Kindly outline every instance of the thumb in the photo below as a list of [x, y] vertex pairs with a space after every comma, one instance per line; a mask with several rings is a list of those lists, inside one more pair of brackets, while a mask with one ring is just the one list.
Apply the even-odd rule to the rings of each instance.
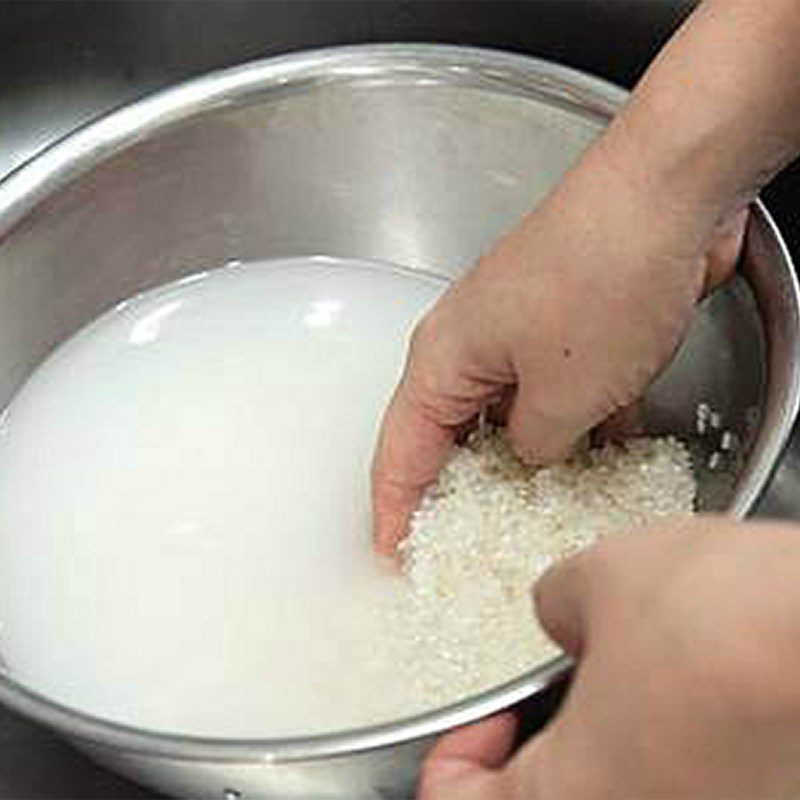
[[512, 713], [505, 713], [456, 730], [444, 736], [434, 747], [425, 761], [418, 788], [418, 800], [497, 800], [507, 797], [507, 792], [503, 791], [503, 775], [499, 771], [508, 758], [513, 747], [516, 730], [516, 721]]
[[705, 272], [706, 276], [703, 294], [708, 294], [731, 277], [743, 245], [750, 210], [746, 208], [739, 211], [723, 223], [718, 229], [714, 240], [705, 257]]
[[535, 611], [540, 623], [550, 638], [568, 654], [578, 658], [584, 650], [587, 636], [588, 598], [586, 562], [588, 555], [584, 552], [568, 558], [547, 570], [534, 584], [533, 591]]

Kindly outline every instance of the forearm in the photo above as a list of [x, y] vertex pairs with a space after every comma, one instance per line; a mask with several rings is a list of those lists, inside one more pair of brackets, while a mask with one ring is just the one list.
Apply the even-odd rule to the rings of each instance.
[[629, 103], [586, 159], [601, 159], [606, 169], [619, 170], [652, 198], [669, 196], [692, 212], [705, 207], [722, 218], [754, 195], [800, 148], [800, 0], [706, 0], [655, 60], [637, 87]]

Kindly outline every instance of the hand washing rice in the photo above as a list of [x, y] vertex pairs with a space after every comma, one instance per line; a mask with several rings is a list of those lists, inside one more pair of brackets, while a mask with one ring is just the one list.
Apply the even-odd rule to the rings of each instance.
[[[370, 264], [305, 262], [233, 265], [153, 289], [118, 306], [57, 349], [35, 372], [4, 412], [0, 434], [0, 649], [7, 668], [20, 682], [63, 705], [139, 728], [200, 736], [246, 738], [302, 736], [396, 720], [446, 704], [514, 677], [546, 659], [554, 650], [536, 626], [529, 597], [532, 582], [553, 560], [615, 530], [639, 527], [654, 516], [691, 510], [694, 489], [687, 451], [675, 440], [643, 440], [582, 455], [567, 464], [532, 472], [516, 461], [497, 434], [481, 436], [457, 451], [419, 510], [403, 548], [404, 572], [382, 570], [371, 550], [366, 466], [376, 422], [402, 362], [407, 330], [442, 287]], [[703, 416], [718, 452], [724, 426], [706, 406]]]
[[400, 547], [407, 584], [390, 613], [392, 662], [403, 716], [450, 703], [513, 678], [558, 652], [535, 621], [531, 601], [531, 585], [553, 562], [615, 532], [636, 531], [660, 516], [692, 513], [696, 486], [687, 449], [675, 438], [635, 439], [622, 446], [610, 445], [583, 453], [566, 463], [538, 470], [526, 468], [513, 456], [503, 438], [496, 434], [476, 438], [456, 451], [414, 516], [410, 534]]

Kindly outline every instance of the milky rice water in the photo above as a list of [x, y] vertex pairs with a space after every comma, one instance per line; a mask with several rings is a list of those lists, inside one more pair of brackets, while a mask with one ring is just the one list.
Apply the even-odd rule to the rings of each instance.
[[400, 371], [409, 329], [442, 290], [442, 282], [372, 264], [313, 259], [240, 265], [200, 275], [141, 294], [104, 315], [55, 351], [17, 394], [0, 423], [0, 652], [17, 679], [52, 698], [100, 716], [147, 728], [209, 736], [275, 737], [318, 733], [396, 719], [434, 708], [516, 676], [554, 653], [531, 615], [530, 584], [555, 559], [615, 530], [636, 529], [657, 516], [691, 511], [695, 488], [687, 452], [676, 439], [640, 440], [583, 455], [567, 464], [537, 471], [522, 468], [498, 436], [480, 438], [457, 450], [421, 506], [402, 550], [403, 574], [398, 575], [372, 557], [369, 538], [368, 468], [380, 413]]

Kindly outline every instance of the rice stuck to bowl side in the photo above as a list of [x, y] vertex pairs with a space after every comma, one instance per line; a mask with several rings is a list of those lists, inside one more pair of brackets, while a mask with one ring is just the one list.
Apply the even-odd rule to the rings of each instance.
[[661, 516], [692, 513], [696, 489], [689, 452], [676, 438], [642, 438], [587, 451], [562, 464], [537, 470], [525, 467], [511, 452], [502, 435], [474, 436], [467, 446], [458, 447], [412, 520], [410, 534], [400, 547], [406, 584], [389, 615], [394, 682], [402, 685], [402, 716], [456, 701], [510, 680], [555, 655], [558, 650], [537, 624], [532, 610], [531, 585], [554, 562], [612, 533], [635, 532]]

